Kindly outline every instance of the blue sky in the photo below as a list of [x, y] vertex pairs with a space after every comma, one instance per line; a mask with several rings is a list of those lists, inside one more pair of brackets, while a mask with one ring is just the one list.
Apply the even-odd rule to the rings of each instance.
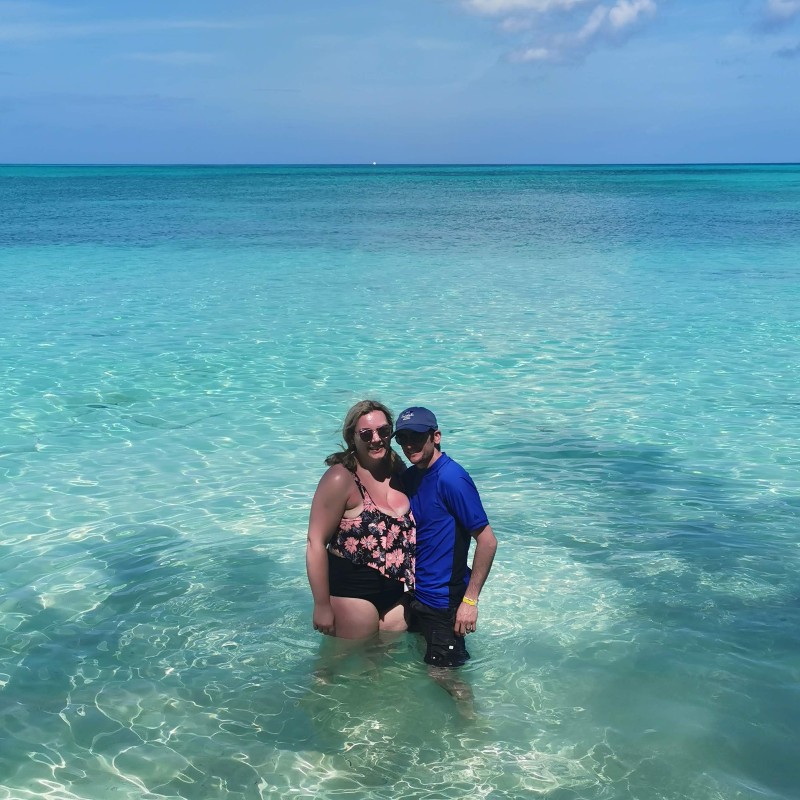
[[800, 161], [800, 0], [259, 0], [69, 0], [0, 2], [0, 163], [567, 163]]

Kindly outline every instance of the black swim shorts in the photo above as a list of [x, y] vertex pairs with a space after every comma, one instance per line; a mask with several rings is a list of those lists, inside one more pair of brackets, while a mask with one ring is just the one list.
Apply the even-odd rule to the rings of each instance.
[[355, 564], [347, 559], [334, 555], [328, 552], [329, 591], [331, 596], [365, 599], [373, 604], [381, 616], [402, 601], [405, 588], [404, 582], [385, 577], [378, 570], [368, 566]]
[[428, 606], [413, 598], [410, 604], [410, 623], [409, 630], [421, 632], [426, 640], [427, 648], [424, 661], [430, 665], [449, 668], [461, 667], [470, 657], [466, 649], [464, 637], [455, 635], [454, 629], [456, 608], [439, 609]]

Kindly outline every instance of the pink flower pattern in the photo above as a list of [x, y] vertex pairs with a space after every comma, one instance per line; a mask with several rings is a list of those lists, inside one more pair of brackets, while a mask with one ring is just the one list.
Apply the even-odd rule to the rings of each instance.
[[402, 549], [396, 549], [386, 553], [386, 564], [387, 568], [399, 568], [403, 563], [405, 554], [403, 553]]
[[414, 576], [416, 534], [415, 522], [410, 511], [401, 517], [394, 517], [379, 510], [356, 475], [355, 480], [363, 499], [363, 510], [358, 517], [348, 519], [343, 518], [329, 545], [330, 551], [357, 564], [373, 567], [387, 577], [404, 582], [413, 588]]

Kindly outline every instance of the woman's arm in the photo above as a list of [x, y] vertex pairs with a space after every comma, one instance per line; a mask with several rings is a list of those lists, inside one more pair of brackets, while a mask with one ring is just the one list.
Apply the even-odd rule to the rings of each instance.
[[327, 635], [335, 635], [335, 624], [333, 610], [331, 606], [328, 575], [327, 545], [337, 528], [346, 509], [347, 501], [353, 486], [352, 476], [346, 468], [340, 465], [336, 465], [327, 470], [321, 479], [313, 498], [310, 513], [307, 539], [306, 562], [308, 578], [314, 600], [313, 624], [315, 629]]

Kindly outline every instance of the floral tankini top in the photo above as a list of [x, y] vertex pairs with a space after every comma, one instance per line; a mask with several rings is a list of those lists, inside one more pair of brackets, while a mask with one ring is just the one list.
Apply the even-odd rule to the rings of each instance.
[[386, 577], [404, 582], [411, 588], [414, 584], [416, 531], [414, 518], [410, 510], [402, 517], [395, 517], [379, 510], [356, 474], [353, 474], [363, 502], [363, 510], [358, 517], [342, 519], [328, 546], [329, 551], [358, 565], [368, 566], [377, 570]]

